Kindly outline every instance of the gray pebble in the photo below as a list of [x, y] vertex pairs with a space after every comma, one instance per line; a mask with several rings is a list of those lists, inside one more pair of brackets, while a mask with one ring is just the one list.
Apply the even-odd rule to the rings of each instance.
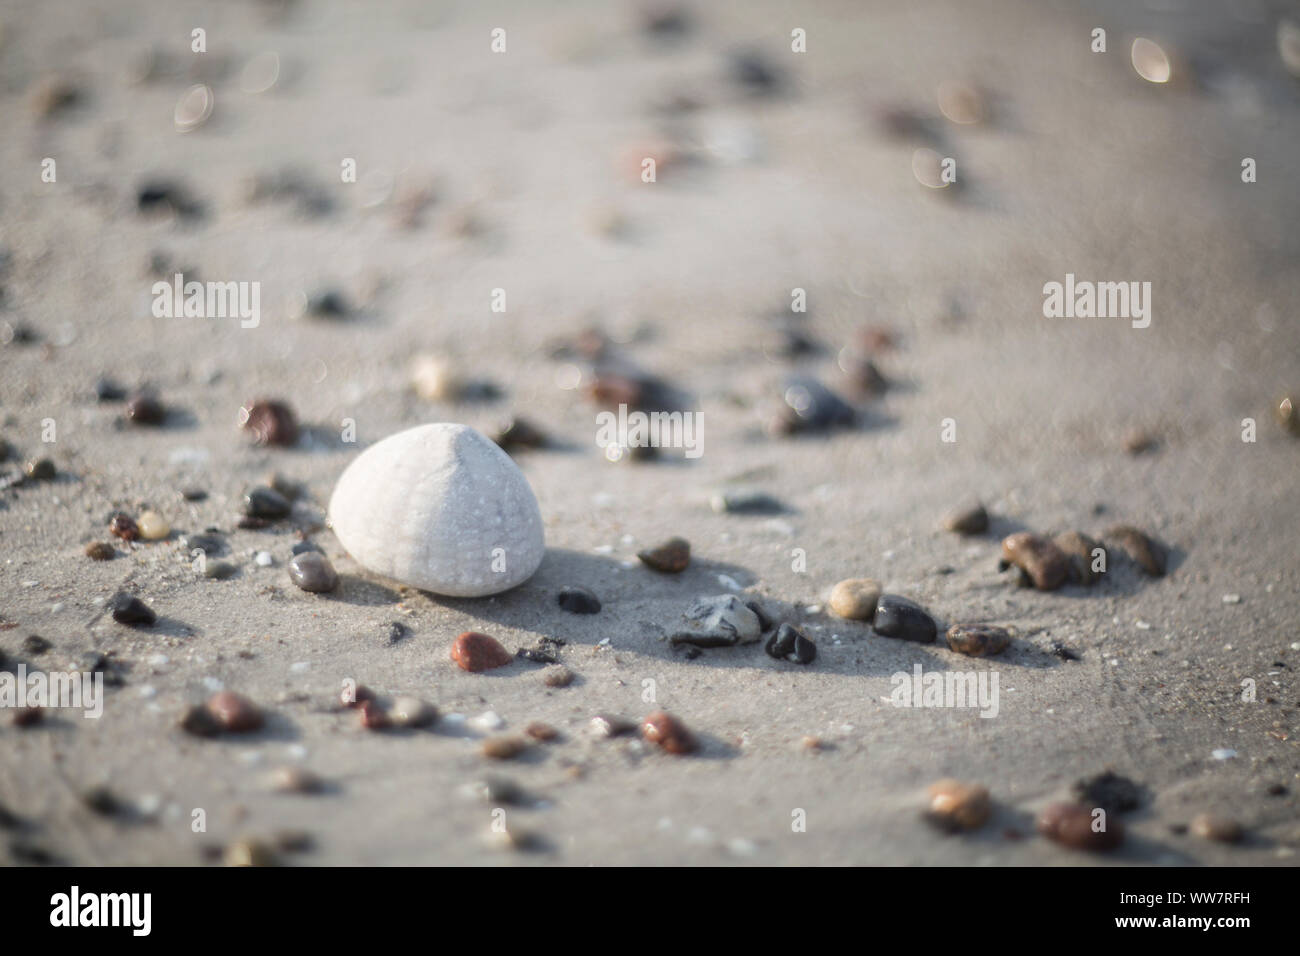
[[244, 495], [244, 513], [250, 517], [274, 520], [288, 516], [291, 511], [291, 504], [283, 495], [269, 487], [256, 487]]
[[304, 591], [319, 593], [331, 591], [338, 586], [339, 577], [326, 557], [318, 552], [308, 552], [295, 557], [289, 564], [289, 574], [294, 583]]

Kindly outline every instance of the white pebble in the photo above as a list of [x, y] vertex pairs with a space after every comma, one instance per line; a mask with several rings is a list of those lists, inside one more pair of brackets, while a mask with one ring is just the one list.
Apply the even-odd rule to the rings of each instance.
[[256, 564], [263, 567], [269, 567], [274, 565], [274, 558], [269, 551], [259, 551], [254, 558]]
[[500, 729], [505, 726], [505, 721], [495, 711], [487, 711], [465, 721], [470, 728], [482, 732], [490, 732]]
[[1221, 748], [1219, 749], [1215, 749], [1212, 753], [1212, 757], [1217, 760], [1226, 760], [1231, 759], [1237, 756], [1237, 752], [1235, 750], [1226, 748]]
[[1234, 593], [1231, 593], [1223, 595], [1222, 600], [1224, 604], [1229, 604], [1233, 605], [1241, 603], [1241, 595]]

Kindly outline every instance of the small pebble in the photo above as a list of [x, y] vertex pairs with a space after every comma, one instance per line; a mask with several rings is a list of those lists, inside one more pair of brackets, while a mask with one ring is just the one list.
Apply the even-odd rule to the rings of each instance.
[[417, 395], [423, 399], [435, 402], [454, 401], [461, 397], [466, 384], [461, 372], [452, 359], [443, 355], [427, 353], [415, 356], [411, 365], [411, 383]]
[[24, 706], [13, 709], [12, 725], [19, 728], [26, 728], [38, 725], [44, 719], [44, 709], [39, 706]]
[[771, 430], [777, 434], [787, 434], [824, 431], [835, 428], [852, 426], [857, 421], [857, 414], [853, 407], [820, 382], [809, 376], [793, 376], [786, 381], [783, 387], [781, 413], [771, 424]]
[[564, 666], [548, 667], [543, 673], [543, 682], [547, 687], [560, 688], [569, 686], [574, 680], [576, 676], [572, 670]]
[[387, 707], [377, 700], [372, 699], [359, 702], [357, 709], [359, 720], [362, 727], [371, 730], [385, 730], [394, 725]]
[[942, 523], [946, 530], [965, 535], [980, 535], [989, 529], [989, 517], [983, 505], [978, 503], [974, 503], [947, 515]]
[[861, 578], [857, 579], [846, 579], [837, 583], [831, 592], [828, 604], [831, 613], [840, 618], [869, 622], [873, 620], [882, 590], [880, 584], [872, 579]]
[[1050, 539], [1028, 532], [1018, 532], [1006, 537], [1002, 543], [1002, 556], [1005, 563], [1020, 568], [1037, 589], [1047, 591], [1060, 587], [1068, 577], [1070, 565], [1066, 556]]
[[435, 721], [438, 715], [436, 708], [417, 697], [409, 696], [402, 696], [395, 699], [389, 709], [389, 716], [394, 726], [406, 728], [418, 728], [427, 726]]
[[672, 537], [655, 547], [637, 552], [637, 556], [641, 562], [654, 570], [666, 573], [679, 573], [685, 570], [690, 562], [690, 544], [686, 539], [679, 537]]
[[770, 656], [779, 660], [787, 660], [800, 665], [808, 665], [815, 659], [817, 651], [815, 644], [801, 632], [788, 623], [782, 623], [765, 645], [764, 651]]
[[756, 96], [770, 96], [780, 92], [784, 85], [784, 78], [778, 68], [762, 53], [756, 50], [741, 50], [731, 54], [728, 60], [729, 72], [733, 81], [748, 94]]
[[38, 635], [33, 634], [26, 637], [22, 644], [24, 651], [29, 654], [35, 656], [39, 656], [45, 653], [54, 646], [52, 642]]
[[[1102, 572], [1093, 570], [1094, 552], [1101, 546], [1095, 540], [1077, 531], [1067, 531], [1055, 536], [1052, 540], [1058, 549], [1066, 556], [1068, 563], [1068, 581], [1090, 587], [1097, 582]], [[1106, 557], [1103, 549], [1102, 558]]]
[[1139, 784], [1109, 769], [1094, 776], [1076, 781], [1072, 787], [1072, 794], [1079, 802], [1091, 807], [1100, 807], [1112, 814], [1124, 813], [1137, 809], [1141, 804], [1143, 797], [1143, 789]]
[[925, 817], [928, 821], [942, 829], [951, 832], [975, 830], [984, 825], [991, 815], [992, 805], [988, 789], [980, 784], [964, 782], [949, 778], [938, 781], [930, 786], [927, 792], [931, 802]]
[[614, 715], [602, 714], [592, 718], [589, 725], [590, 730], [593, 736], [610, 738], [632, 733], [637, 729], [637, 725]]
[[1094, 821], [1092, 809], [1081, 804], [1055, 803], [1044, 809], [1036, 819], [1039, 832], [1058, 843], [1074, 849], [1097, 851], [1112, 850], [1120, 845], [1124, 838], [1124, 829], [1121, 823], [1108, 813], [1106, 819], [1106, 829], [1098, 831], [1093, 829]]
[[1105, 540], [1119, 548], [1149, 576], [1160, 577], [1166, 573], [1167, 556], [1163, 547], [1144, 533], [1133, 527], [1120, 525], [1111, 528], [1105, 532]]
[[462, 669], [473, 672], [479, 672], [504, 666], [512, 661], [513, 657], [497, 640], [483, 633], [468, 631], [458, 635], [451, 648], [450, 656]]
[[252, 489], [244, 495], [243, 504], [245, 515], [252, 518], [274, 520], [286, 517], [291, 513], [292, 505], [284, 496], [270, 487], [260, 486]]
[[649, 743], [656, 744], [667, 752], [680, 755], [691, 753], [698, 748], [698, 743], [692, 734], [678, 718], [664, 711], [655, 711], [642, 720], [641, 731], [644, 738]]
[[524, 449], [537, 449], [546, 447], [548, 443], [547, 435], [539, 428], [524, 418], [516, 417], [511, 419], [494, 434], [493, 441], [504, 450], [508, 452]]
[[570, 586], [562, 589], [557, 596], [557, 603], [562, 609], [575, 614], [597, 614], [601, 609], [601, 603], [593, 592], [586, 588], [578, 586]]
[[220, 560], [215, 560], [211, 561], [205, 561], [203, 565], [203, 574], [205, 578], [219, 580], [226, 580], [233, 576], [237, 571], [236, 566], [228, 561]]
[[138, 598], [125, 593], [119, 593], [111, 600], [111, 613], [114, 620], [120, 623], [132, 626], [142, 625], [147, 626], [153, 625], [156, 621], [156, 613]]
[[970, 656], [991, 656], [999, 654], [1009, 646], [1011, 638], [1009, 633], [1005, 628], [989, 625], [972, 624], [968, 625], [957, 624], [950, 627], [946, 635], [948, 645], [951, 650]]
[[265, 551], [260, 551], [255, 554], [254, 559], [254, 563], [261, 567], [268, 567], [273, 566], [275, 562], [272, 553]]
[[728, 594], [699, 599], [687, 612], [686, 617], [695, 627], [694, 631], [679, 632], [669, 637], [672, 644], [689, 644], [699, 647], [718, 647], [749, 643], [759, 640], [762, 633], [762, 621], [756, 611], [736, 596]]
[[1279, 424], [1293, 436], [1300, 436], [1300, 400], [1290, 394], [1281, 398], [1275, 408], [1275, 414]]
[[788, 509], [782, 502], [767, 493], [750, 489], [738, 489], [714, 495], [711, 499], [711, 507], [715, 512], [722, 513], [757, 515], [778, 515], [787, 513]]
[[903, 597], [883, 593], [878, 602], [872, 627], [876, 633], [886, 637], [920, 643], [933, 643], [937, 634], [937, 625], [933, 618], [919, 605]]
[[1140, 455], [1154, 450], [1158, 444], [1157, 440], [1148, 432], [1139, 428], [1134, 428], [1126, 432], [1123, 437], [1122, 444], [1125, 451], [1132, 455]]
[[135, 520], [124, 513], [119, 512], [112, 517], [109, 523], [109, 530], [111, 534], [123, 540], [130, 541], [137, 540], [141, 533]]
[[127, 420], [133, 424], [147, 426], [154, 426], [162, 424], [166, 417], [166, 410], [162, 403], [151, 393], [145, 392], [137, 392], [130, 397], [126, 404], [125, 413]]
[[277, 865], [277, 857], [272, 847], [268, 844], [261, 841], [249, 839], [241, 839], [229, 845], [223, 853], [222, 860], [225, 866], [232, 867], [270, 867]]
[[532, 722], [526, 726], [525, 733], [532, 738], [544, 742], [548, 742], [553, 741], [559, 738], [560, 732], [554, 726], [541, 722]]
[[339, 585], [339, 577], [326, 557], [318, 552], [309, 552], [295, 556], [290, 562], [288, 568], [290, 578], [300, 589], [314, 593], [322, 593], [332, 591]]
[[154, 511], [145, 511], [140, 516], [137, 522], [139, 537], [145, 540], [163, 540], [171, 534], [171, 527], [163, 517]]
[[220, 731], [231, 733], [245, 733], [260, 729], [264, 723], [264, 716], [259, 708], [249, 699], [230, 691], [221, 691], [211, 696], [204, 706], [211, 715]]
[[125, 400], [127, 391], [111, 379], [101, 378], [96, 382], [95, 391], [97, 401], [105, 403]]
[[47, 457], [26, 462], [24, 469], [27, 479], [34, 481], [52, 481], [57, 475], [57, 470], [52, 460]]
[[87, 544], [84, 549], [84, 553], [93, 560], [100, 561], [112, 560], [117, 554], [116, 549], [110, 544], [106, 542], [93, 541]]
[[529, 746], [528, 741], [520, 737], [508, 735], [499, 735], [487, 738], [483, 741], [481, 749], [484, 756], [494, 759], [513, 759], [526, 751]]
[[277, 769], [271, 776], [271, 785], [274, 790], [284, 793], [309, 794], [321, 793], [325, 786], [323, 779], [311, 771], [301, 767], [291, 766]]
[[296, 416], [290, 406], [282, 401], [261, 399], [250, 403], [241, 408], [239, 416], [240, 426], [251, 433], [258, 445], [288, 447], [297, 443], [299, 436], [299, 428]]
[[1227, 843], [1237, 843], [1242, 839], [1244, 832], [1240, 824], [1230, 818], [1208, 813], [1203, 813], [1196, 816], [1190, 823], [1190, 831], [1195, 835], [1204, 839]]

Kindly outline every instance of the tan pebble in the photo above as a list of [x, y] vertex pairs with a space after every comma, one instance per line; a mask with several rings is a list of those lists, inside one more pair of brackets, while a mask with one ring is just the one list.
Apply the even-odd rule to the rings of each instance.
[[543, 722], [532, 722], [525, 728], [525, 732], [528, 736], [540, 741], [546, 742], [555, 740], [560, 736], [560, 732], [554, 727]]
[[249, 839], [240, 839], [226, 848], [223, 859], [226, 866], [235, 867], [263, 867], [275, 865], [276, 860], [274, 852], [270, 846], [260, 841]]
[[989, 517], [983, 505], [979, 503], [973, 503], [949, 514], [945, 517], [943, 525], [946, 530], [965, 535], [975, 535], [984, 533], [989, 527]]
[[1291, 434], [1295, 436], [1300, 436], [1300, 400], [1290, 395], [1281, 398], [1274, 410], [1279, 424]]
[[1039, 590], [1054, 590], [1065, 582], [1069, 573], [1069, 562], [1066, 556], [1050, 539], [1028, 532], [1018, 532], [1005, 538], [1002, 543], [1002, 556], [1004, 561], [1021, 569]]
[[852, 620], [869, 621], [873, 620], [877, 604], [881, 594], [881, 585], [872, 579], [845, 579], [834, 586], [829, 599], [829, 607], [832, 613], [839, 617]]
[[1204, 839], [1227, 843], [1235, 843], [1241, 840], [1243, 833], [1243, 829], [1240, 824], [1231, 819], [1213, 814], [1203, 813], [1197, 816], [1191, 821], [1190, 830], [1195, 835]]
[[116, 556], [116, 550], [112, 545], [105, 542], [94, 541], [87, 544], [84, 550], [85, 554], [93, 560], [100, 561], [110, 560]]
[[992, 805], [988, 789], [982, 785], [946, 778], [931, 785], [927, 790], [930, 801], [927, 818], [938, 826], [952, 831], [977, 829], [985, 823], [991, 814]]
[[495, 759], [512, 759], [518, 756], [528, 749], [528, 742], [520, 737], [505, 735], [486, 738], [482, 743], [482, 752], [484, 756]]
[[569, 686], [577, 676], [567, 667], [561, 665], [549, 667], [543, 672], [543, 681], [546, 686], [559, 688]]
[[1119, 548], [1149, 576], [1160, 577], [1165, 574], [1167, 558], [1163, 547], [1145, 533], [1131, 526], [1115, 526], [1105, 532], [1105, 539]]
[[824, 749], [824, 743], [819, 737], [807, 735], [801, 739], [801, 745], [803, 749], [810, 751], [820, 751]]
[[137, 520], [140, 538], [147, 540], [160, 540], [166, 538], [171, 532], [170, 525], [162, 516], [153, 511], [144, 511]]

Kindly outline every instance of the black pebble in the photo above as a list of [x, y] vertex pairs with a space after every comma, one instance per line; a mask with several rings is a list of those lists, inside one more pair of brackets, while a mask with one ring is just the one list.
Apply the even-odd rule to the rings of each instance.
[[899, 596], [886, 594], [879, 599], [872, 627], [878, 635], [920, 643], [933, 643], [937, 633], [937, 623], [925, 610], [915, 603]]
[[801, 632], [787, 623], [783, 623], [765, 644], [765, 653], [778, 660], [789, 660], [802, 665], [810, 664], [816, 658], [816, 645]]
[[389, 646], [390, 645], [396, 644], [407, 637], [412, 633], [410, 628], [399, 622], [392, 622], [388, 625], [387, 632]]
[[125, 413], [128, 420], [132, 423], [138, 425], [156, 426], [162, 424], [166, 417], [166, 410], [162, 403], [153, 395], [147, 392], [137, 392], [127, 402]]
[[54, 646], [52, 642], [38, 635], [32, 634], [25, 638], [23, 642], [23, 647], [24, 651], [34, 656], [38, 656], [44, 653]]
[[1082, 657], [1075, 651], [1059, 641], [1054, 641], [1052, 645], [1052, 653], [1057, 657], [1064, 661], [1078, 661]]
[[194, 487], [189, 487], [182, 490], [181, 494], [184, 499], [188, 501], [204, 501], [208, 496], [208, 492], [202, 488]]
[[1090, 807], [1100, 807], [1113, 815], [1137, 809], [1141, 804], [1145, 795], [1142, 786], [1129, 779], [1108, 770], [1095, 776], [1076, 781], [1072, 788], [1073, 795], [1081, 802]]
[[783, 84], [781, 75], [776, 67], [757, 51], [745, 50], [732, 55], [730, 61], [730, 71], [735, 82], [750, 93], [768, 95], [778, 92]]
[[112, 617], [119, 623], [130, 625], [153, 625], [156, 621], [156, 613], [138, 598], [124, 593], [120, 593], [112, 599]]
[[594, 593], [584, 587], [567, 587], [561, 590], [557, 598], [557, 602], [562, 609], [577, 614], [595, 614], [601, 610], [601, 603]]
[[283, 518], [289, 515], [291, 511], [291, 503], [282, 495], [270, 487], [256, 487], [244, 495], [244, 511], [247, 517], [272, 520]]
[[127, 393], [125, 389], [108, 378], [100, 378], [97, 383], [95, 389], [97, 401], [102, 402], [116, 402], [125, 399]]

